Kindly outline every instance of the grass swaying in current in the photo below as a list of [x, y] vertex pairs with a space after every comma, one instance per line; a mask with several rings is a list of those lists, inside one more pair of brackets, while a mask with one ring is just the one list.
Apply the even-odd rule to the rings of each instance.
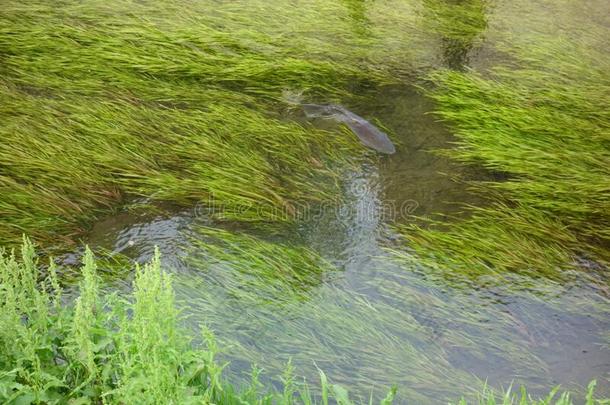
[[[332, 267], [310, 248], [306, 237], [272, 242], [268, 235], [240, 230], [221, 230], [192, 223], [187, 232], [192, 239], [182, 264], [176, 268], [174, 281], [178, 300], [192, 319], [204, 319], [215, 332], [220, 347], [227, 348], [221, 358], [232, 363], [227, 372], [239, 381], [248, 364], [264, 365], [263, 380], [281, 383], [275, 379], [290, 358], [300, 375], [314, 382], [320, 366], [338, 383], [349, 388], [352, 398], [365, 402], [370, 394], [381, 399], [388, 383], [398, 385], [397, 401], [431, 402], [455, 397], [455, 387], [481, 387], [485, 378], [495, 388], [507, 383], [506, 374], [516, 375], [538, 394], [554, 384], [547, 376], [561, 373], [561, 368], [547, 358], [540, 348], [557, 347], [557, 341], [565, 338], [565, 331], [555, 325], [558, 318], [571, 319], [585, 313], [597, 322], [604, 323], [608, 313], [604, 299], [574, 283], [570, 285], [525, 277], [513, 278], [501, 288], [495, 286], [496, 277], [480, 278], [480, 282], [492, 285], [490, 294], [485, 288], [473, 291], [472, 284], [448, 283], [442, 268], [436, 273], [412, 256], [408, 267], [403, 257], [396, 266], [386, 257], [367, 251], [361, 256], [351, 253], [349, 267], [334, 258]], [[502, 369], [497, 375], [471, 373], [471, 367], [488, 370]], [[511, 303], [508, 307], [498, 302], [498, 297]], [[463, 363], [456, 363], [456, 359], [468, 359]]]
[[[3, 8], [0, 21], [0, 57], [2, 61], [0, 179], [2, 226], [0, 241], [17, 242], [23, 231], [40, 239], [69, 238], [82, 233], [94, 219], [139, 196], [187, 205], [214, 202], [235, 220], [278, 220], [277, 212], [293, 212], [295, 205], [319, 201], [333, 194], [336, 177], [328, 167], [345, 160], [357, 146], [352, 138], [283, 121], [276, 111], [283, 90], [303, 91], [307, 99], [339, 99], [350, 93], [353, 84], [370, 85], [403, 81], [419, 69], [436, 85], [429, 95], [437, 101], [440, 115], [455, 126], [461, 145], [451, 156], [512, 175], [512, 180], [486, 185], [502, 194], [499, 204], [477, 212], [473, 221], [456, 226], [452, 232], [419, 231], [406, 233], [421, 253], [444, 250], [447, 263], [486, 271], [489, 267], [552, 272], [576, 252], [591, 252], [602, 258], [607, 257], [608, 225], [608, 117], [606, 107], [608, 54], [598, 40], [607, 36], [602, 25], [591, 22], [591, 33], [575, 40], [573, 26], [567, 26], [565, 38], [549, 39], [559, 27], [543, 23], [540, 3], [528, 4], [528, 18], [549, 32], [527, 32], [514, 36], [511, 25], [494, 23], [484, 2], [474, 0], [457, 4], [436, 1], [375, 3], [369, 11], [354, 1], [339, 4], [310, 0], [296, 10], [263, 2], [245, 12], [232, 4], [215, 5], [216, 13], [205, 13], [206, 4], [103, 4], [93, 1], [53, 6], [44, 1], [27, 4], [9, 1]], [[474, 47], [490, 46], [518, 65], [496, 66], [492, 78], [477, 73], [435, 70], [438, 56], [429, 54], [429, 49], [442, 48], [441, 56], [447, 65], [462, 69]], [[503, 10], [508, 21], [522, 17], [519, 5]], [[530, 264], [531, 252], [542, 249], [544, 260]], [[519, 247], [498, 255], [509, 242]], [[555, 24], [564, 24], [562, 13]]]
[[[557, 26], [531, 25], [546, 32], [527, 32], [515, 37], [506, 27], [496, 47], [509, 57], [510, 63], [497, 63], [489, 72], [439, 70], [427, 75], [435, 87], [427, 92], [437, 103], [438, 115], [456, 130], [457, 147], [443, 153], [464, 163], [482, 165], [495, 172], [503, 173], [507, 180], [479, 183], [476, 189], [491, 196], [492, 203], [489, 207], [472, 209], [473, 218], [437, 229], [404, 228], [403, 233], [418, 252], [432, 264], [479, 274], [497, 270], [507, 270], [555, 277], [572, 265], [574, 255], [584, 255], [606, 263], [609, 259], [610, 225], [610, 115], [607, 108], [610, 83], [607, 73], [610, 68], [610, 54], [602, 42], [610, 33], [607, 28], [590, 21], [588, 35], [580, 35], [579, 26], [564, 26], [565, 33], [557, 35]], [[585, 13], [577, 7], [574, 13]]]
[[309, 298], [308, 291], [322, 283], [335, 268], [313, 251], [304, 247], [277, 243], [261, 240], [252, 236], [234, 234], [223, 230], [205, 227], [196, 228], [197, 238], [193, 238], [192, 252], [187, 259], [191, 265], [204, 269], [214, 265], [225, 266], [224, 270], [216, 271], [222, 278], [214, 281], [223, 288], [234, 292], [241, 299], [254, 298], [253, 303], [264, 301], [273, 302], [275, 306], [284, 301], [290, 301]]
[[[221, 206], [237, 220], [277, 219], [277, 211], [291, 212], [295, 203], [306, 204], [326, 197], [325, 191], [336, 191], [330, 166], [343, 162], [358, 148], [354, 138], [285, 122], [279, 115], [283, 90], [304, 92], [305, 100], [328, 102], [351, 95], [355, 87], [399, 82], [423, 66], [435, 65], [429, 30], [440, 30], [452, 40], [458, 34], [434, 27], [421, 28], [430, 13], [448, 15], [441, 2], [429, 1], [421, 8], [409, 2], [395, 0], [376, 4], [372, 13], [359, 1], [334, 2], [309, 0], [294, 8], [290, 2], [253, 1], [246, 7], [235, 3], [158, 1], [153, 4], [96, 1], [52, 3], [42, 0], [34, 2], [7, 1], [0, 12], [0, 120], [0, 181], [2, 226], [0, 241], [17, 243], [23, 231], [42, 240], [62, 238], [64, 243], [83, 233], [95, 219], [138, 197], [166, 200], [183, 205], [212, 202]], [[473, 7], [450, 7], [451, 13], [465, 17]]]
[[0, 85], [1, 111], [0, 187], [3, 197], [0, 206], [4, 225], [0, 237], [3, 242], [17, 241], [23, 231], [41, 238], [77, 233], [102, 213], [138, 196], [181, 203], [213, 202], [241, 220], [277, 220], [276, 212], [290, 212], [294, 203], [321, 200], [335, 180], [327, 165], [345, 158], [345, 152], [356, 147], [352, 139], [282, 121], [269, 105], [280, 99], [283, 88], [294, 88], [328, 96], [345, 92], [346, 83], [370, 78], [347, 64], [333, 63], [299, 53], [276, 37], [253, 39], [270, 47], [257, 48], [247, 44], [252, 40], [245, 32], [227, 33], [217, 29], [213, 18], [169, 4], [153, 8], [132, 4], [128, 13], [118, 3], [106, 7], [97, 2], [66, 4], [59, 8], [44, 2], [26, 5], [13, 2], [4, 6], [0, 16], [2, 75]]

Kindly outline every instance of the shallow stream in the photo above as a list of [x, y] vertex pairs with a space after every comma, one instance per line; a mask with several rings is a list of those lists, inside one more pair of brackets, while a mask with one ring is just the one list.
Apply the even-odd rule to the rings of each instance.
[[[397, 154], [380, 157], [363, 149], [363, 159], [342, 173], [342, 194], [329, 202], [308, 208], [292, 227], [247, 226], [212, 220], [206, 207], [176, 210], [164, 208], [160, 214], [137, 215], [126, 211], [96, 224], [86, 241], [93, 247], [107, 249], [144, 263], [158, 245], [167, 269], [175, 274], [174, 283], [179, 301], [195, 331], [200, 323], [209, 325], [225, 350], [221, 357], [231, 362], [227, 372], [233, 381], [248, 381], [252, 364], [264, 367], [262, 376], [276, 384], [290, 358], [298, 376], [315, 385], [320, 367], [333, 382], [347, 387], [351, 395], [367, 401], [370, 394], [379, 399], [393, 383], [399, 387], [399, 403], [440, 403], [481, 388], [486, 380], [494, 388], [525, 384], [533, 395], [543, 394], [556, 384], [581, 392], [589, 381], [597, 378], [600, 395], [609, 395], [610, 351], [607, 334], [610, 329], [610, 301], [602, 270], [583, 262], [560, 281], [520, 276], [496, 276], [462, 277], [421, 266], [397, 240], [393, 225], [418, 220], [412, 217], [439, 214], [451, 217], [462, 215], [462, 204], [486, 204], [468, 191], [466, 183], [454, 179], [482, 179], [492, 175], [458, 165], [429, 151], [447, 146], [454, 138], [430, 113], [434, 106], [413, 87], [386, 88], [348, 107], [366, 118], [376, 118], [388, 129], [397, 145]], [[333, 129], [332, 123], [312, 123]], [[336, 128], [336, 136], [349, 136]], [[403, 251], [399, 258], [391, 249]]]
[[[460, 164], [432, 151], [456, 146], [451, 126], [432, 114], [437, 108], [421, 89], [431, 85], [430, 75], [440, 69], [477, 72], [485, 79], [500, 62], [507, 71], [522, 62], [517, 82], [533, 93], [546, 86], [546, 78], [560, 78], [580, 67], [566, 48], [598, 55], [610, 50], [603, 34], [610, 25], [608, 0], [205, 0], [106, 2], [91, 1], [67, 5], [46, 19], [50, 5], [28, 7], [29, 23], [22, 30], [19, 11], [4, 31], [20, 36], [23, 45], [1, 41], [17, 87], [46, 89], [55, 86], [57, 97], [40, 90], [25, 97], [30, 116], [7, 109], [15, 153], [28, 149], [18, 129], [28, 130], [30, 154], [4, 154], [24, 195], [13, 193], [15, 217], [31, 228], [45, 224], [31, 221], [20, 203], [46, 208], [46, 186], [65, 188], [93, 208], [115, 207], [122, 196], [161, 194], [164, 204], [128, 200], [127, 208], [95, 223], [82, 240], [97, 252], [108, 252], [127, 265], [104, 274], [111, 289], [127, 290], [133, 278], [132, 263], [149, 261], [158, 246], [166, 270], [173, 274], [173, 285], [187, 325], [196, 335], [202, 324], [210, 328], [219, 341], [228, 379], [238, 384], [250, 380], [252, 366], [262, 367], [261, 380], [278, 386], [290, 360], [297, 378], [316, 388], [322, 369], [332, 383], [343, 385], [357, 402], [383, 398], [392, 384], [398, 387], [397, 403], [445, 403], [480, 392], [485, 383], [498, 390], [525, 385], [532, 396], [546, 395], [554, 385], [574, 391], [581, 402], [586, 385], [595, 378], [599, 397], [610, 397], [610, 270], [581, 257], [571, 267], [556, 272], [560, 278], [491, 271], [483, 275], [422, 264], [401, 236], [398, 226], [426, 224], [422, 217], [433, 217], [446, 224], [468, 215], [465, 205], [484, 206], [490, 203], [469, 189], [469, 180], [502, 180], [502, 174]], [[338, 103], [385, 130], [396, 145], [396, 154], [384, 155], [346, 143], [325, 143], [327, 136], [354, 136], [345, 128], [326, 120], [307, 120], [301, 110], [283, 104], [283, 90], [322, 98], [302, 100], [308, 103]], [[330, 189], [336, 191], [325, 200], [299, 207], [286, 206], [286, 222], [252, 222], [253, 215], [225, 217], [214, 205], [185, 203], [217, 192], [230, 205], [264, 196], [267, 211], [313, 193], [314, 200]], [[338, 187], [310, 187], [333, 178], [328, 172], [318, 183], [306, 176], [327, 164], [333, 167]], [[300, 148], [282, 155], [284, 139], [300, 141]], [[555, 51], [564, 65], [550, 67], [543, 58]], [[58, 192], [55, 204], [72, 206], [71, 194]], [[81, 250], [64, 256], [65, 264], [78, 265]], [[57, 224], [87, 223], [89, 216], [77, 215]], [[519, 111], [553, 104], [541, 97]], [[589, 109], [572, 120], [587, 128]], [[55, 220], [59, 211], [41, 209], [39, 216]], [[92, 183], [71, 189], [81, 174]], [[42, 185], [36, 194], [28, 187], [33, 178]], [[332, 154], [341, 163], [316, 161]], [[47, 143], [37, 141], [41, 130], [48, 131]], [[591, 121], [606, 116], [604, 111], [593, 111]], [[10, 87], [3, 93], [8, 101], [17, 92]], [[562, 97], [555, 86], [545, 96]], [[62, 149], [74, 141], [74, 156]]]

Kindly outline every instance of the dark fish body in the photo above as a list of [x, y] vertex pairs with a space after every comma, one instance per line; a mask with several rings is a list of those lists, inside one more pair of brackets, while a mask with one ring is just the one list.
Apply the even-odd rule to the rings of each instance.
[[395, 153], [395, 147], [387, 135], [365, 119], [338, 105], [327, 105], [303, 104], [302, 106], [305, 113], [308, 118], [320, 118], [331, 119], [346, 124], [365, 146], [386, 154], [391, 154]]

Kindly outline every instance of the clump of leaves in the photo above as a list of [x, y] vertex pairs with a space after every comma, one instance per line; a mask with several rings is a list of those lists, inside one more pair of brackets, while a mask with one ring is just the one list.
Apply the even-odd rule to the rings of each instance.
[[[20, 259], [14, 252], [0, 254], [0, 320], [4, 326], [0, 331], [0, 402], [13, 404], [46, 403], [142, 403], [147, 404], [170, 403], [216, 403], [223, 404], [246, 403], [315, 403], [314, 396], [307, 387], [296, 383], [290, 364], [283, 378], [286, 387], [283, 392], [262, 389], [255, 370], [249, 387], [236, 388], [226, 381], [222, 374], [224, 366], [216, 361], [215, 356], [219, 349], [210, 330], [204, 327], [202, 331], [203, 346], [194, 345], [190, 336], [180, 326], [180, 316], [175, 304], [170, 276], [161, 270], [158, 251], [150, 263], [137, 268], [132, 293], [126, 297], [103, 293], [93, 254], [87, 249], [84, 256], [78, 295], [73, 304], [64, 304], [67, 300], [58, 279], [56, 268], [51, 266], [43, 273], [37, 263], [34, 246], [25, 238]], [[333, 391], [331, 397], [342, 403], [349, 403], [346, 389], [329, 383], [325, 375], [321, 372], [323, 392]], [[329, 403], [325, 393], [323, 403]]]

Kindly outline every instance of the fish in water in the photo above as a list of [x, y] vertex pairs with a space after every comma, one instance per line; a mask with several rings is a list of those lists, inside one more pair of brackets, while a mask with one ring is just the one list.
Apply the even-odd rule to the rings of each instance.
[[355, 114], [343, 107], [338, 105], [332, 105], [302, 104], [303, 111], [308, 118], [320, 118], [331, 119], [343, 123], [349, 127], [358, 137], [363, 144], [368, 147], [387, 154], [392, 154], [396, 151], [394, 146], [387, 135], [376, 127], [363, 118]]

